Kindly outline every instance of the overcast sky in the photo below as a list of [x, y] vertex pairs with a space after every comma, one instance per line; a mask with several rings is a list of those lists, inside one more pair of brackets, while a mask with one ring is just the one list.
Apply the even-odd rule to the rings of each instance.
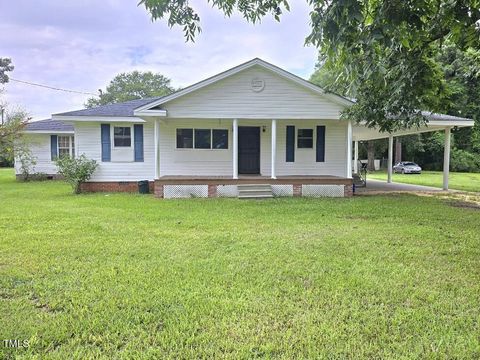
[[[309, 32], [309, 9], [305, 0], [290, 0], [291, 11], [283, 16], [280, 24], [268, 17], [259, 25], [247, 24], [239, 15], [226, 20], [220, 11], [210, 8], [206, 0], [196, 0], [191, 2], [200, 15], [203, 30], [194, 43], [186, 43], [181, 30], [177, 27], [170, 29], [163, 20], [152, 23], [145, 7], [137, 7], [138, 0], [80, 0], [76, 1], [50, 0], [35, 2], [28, 0], [2, 1], [0, 8], [0, 57], [11, 57], [16, 70], [9, 74], [12, 78], [62, 88], [96, 93], [99, 88], [104, 89], [107, 84], [117, 73], [135, 70], [149, 70], [161, 73], [170, 78], [175, 87], [184, 87], [253, 58], [259, 57], [307, 79], [313, 71], [317, 52], [313, 47], [304, 47], [304, 40]], [[54, 113], [82, 108], [88, 96], [44, 89], [10, 81], [1, 96], [10, 105], [23, 106], [35, 120], [47, 118]]]

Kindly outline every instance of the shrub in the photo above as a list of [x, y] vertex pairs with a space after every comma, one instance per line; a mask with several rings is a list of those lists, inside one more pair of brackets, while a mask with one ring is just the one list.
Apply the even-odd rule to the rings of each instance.
[[461, 172], [480, 172], [480, 156], [477, 154], [471, 153], [464, 150], [458, 149], [453, 149], [451, 156], [451, 163], [450, 161], [452, 171]]
[[65, 181], [71, 185], [74, 193], [77, 194], [81, 192], [80, 185], [84, 182], [90, 179], [96, 169], [98, 165], [96, 161], [91, 159], [88, 159], [84, 154], [76, 158], [73, 158], [69, 156], [63, 156], [57, 159], [55, 162], [58, 168], [58, 173], [64, 177]]
[[32, 153], [30, 149], [26, 146], [17, 146], [15, 151], [17, 160], [20, 165], [19, 169], [23, 180], [27, 181], [31, 180], [31, 176], [34, 171], [35, 166], [37, 163], [37, 159]]

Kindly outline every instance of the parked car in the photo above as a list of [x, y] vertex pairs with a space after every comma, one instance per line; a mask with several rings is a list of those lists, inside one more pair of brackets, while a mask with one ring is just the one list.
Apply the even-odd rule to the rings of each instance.
[[393, 167], [393, 172], [395, 173], [410, 174], [417, 173], [415, 174], [420, 174], [422, 170], [422, 168], [417, 164], [413, 162], [400, 162]]

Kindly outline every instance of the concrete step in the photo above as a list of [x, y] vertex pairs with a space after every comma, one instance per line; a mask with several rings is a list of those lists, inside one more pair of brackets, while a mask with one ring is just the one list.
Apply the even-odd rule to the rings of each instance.
[[255, 194], [257, 195], [251, 195], [239, 194], [238, 198], [241, 199], [259, 199], [272, 198], [274, 197], [273, 194], [267, 194], [261, 195]]
[[237, 185], [238, 193], [238, 198], [244, 199], [265, 198], [272, 198], [273, 196], [272, 190], [270, 185], [266, 184], [249, 184], [245, 185]]
[[239, 191], [239, 195], [250, 196], [257, 196], [268, 195], [272, 195], [272, 191], [270, 190], [241, 190], [243, 191]]
[[237, 185], [237, 187], [238, 191], [249, 190], [254, 190], [271, 191], [271, 185], [265, 184], [248, 184], [246, 185]]

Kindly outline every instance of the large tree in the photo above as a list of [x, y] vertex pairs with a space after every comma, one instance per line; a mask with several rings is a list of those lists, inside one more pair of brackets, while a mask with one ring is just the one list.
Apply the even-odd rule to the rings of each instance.
[[119, 74], [114, 77], [104, 91], [100, 91], [99, 97], [93, 97], [88, 99], [85, 106], [89, 108], [114, 103], [143, 98], [167, 95], [174, 90], [170, 84], [171, 80], [163, 75], [149, 71], [144, 72], [136, 71], [131, 71], [133, 72]]
[[[344, 114], [350, 118], [359, 121], [366, 121], [369, 126], [377, 126], [384, 131], [391, 131], [400, 128], [421, 125], [425, 121], [419, 110], [436, 110], [442, 107], [438, 100], [444, 91], [441, 71], [433, 59], [442, 43], [446, 38], [461, 49], [470, 46], [478, 49], [480, 45], [480, 0], [307, 0], [313, 9], [310, 14], [311, 32], [306, 41], [318, 47], [327, 68], [341, 68], [343, 78], [356, 93], [357, 103]], [[182, 25], [187, 40], [193, 40], [200, 30], [200, 18], [188, 1], [166, 0], [141, 0], [140, 4], [144, 5], [154, 19], [166, 18], [169, 26]], [[270, 13], [279, 21], [282, 12], [289, 9], [288, 0], [206, 0], [229, 17], [236, 10], [251, 22], [257, 22]]]
[[10, 58], [1, 58], [0, 56], [0, 84], [8, 83], [9, 79], [7, 72], [13, 71], [14, 67], [12, 63]]

